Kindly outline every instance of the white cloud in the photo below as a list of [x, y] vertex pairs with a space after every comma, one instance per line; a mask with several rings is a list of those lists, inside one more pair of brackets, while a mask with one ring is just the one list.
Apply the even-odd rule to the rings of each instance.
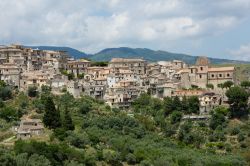
[[237, 50], [232, 50], [231, 49], [230, 54], [236, 57], [236, 59], [244, 60], [249, 61], [250, 61], [250, 43], [245, 45], [239, 46], [241, 47]]
[[165, 40], [167, 41], [174, 40], [182, 38], [199, 34], [200, 30], [199, 24], [195, 23], [195, 21], [188, 17], [179, 17], [181, 18], [162, 19], [158, 20], [146, 21], [142, 25], [141, 37], [146, 40], [160, 40], [164, 41]]
[[161, 1], [149, 1], [143, 5], [142, 4], [142, 9], [143, 13], [150, 17], [155, 16], [166, 15], [166, 13], [172, 13], [178, 11], [178, 7], [179, 9], [181, 5], [181, 2], [178, 0], [163, 0], [165, 1], [159, 0]]
[[188, 0], [111, 0], [47, 0], [1, 0], [0, 11], [0, 20], [1, 24], [0, 29], [0, 43], [7, 44], [14, 42], [18, 42], [29, 45], [31, 44], [52, 45], [65, 45], [75, 47], [86, 51], [95, 52], [106, 47], [128, 46], [137, 47], [143, 47], [150, 46], [156, 49], [169, 49], [164, 47], [179, 43], [181, 41], [195, 41], [200, 40], [207, 36], [217, 35], [236, 26], [242, 21], [249, 17], [250, 4], [249, 0], [212, 0], [208, 1]]

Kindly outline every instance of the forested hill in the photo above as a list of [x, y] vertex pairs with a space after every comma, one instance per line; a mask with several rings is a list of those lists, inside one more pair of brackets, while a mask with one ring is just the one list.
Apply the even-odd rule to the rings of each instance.
[[[69, 55], [77, 59], [81, 58], [85, 58], [90, 59], [94, 61], [109, 61], [113, 58], [117, 57], [124, 58], [142, 58], [148, 61], [154, 62], [155, 61], [166, 61], [177, 60], [181, 60], [189, 64], [194, 64], [197, 58], [198, 57], [180, 53], [175, 53], [164, 51], [159, 51], [161, 50], [155, 51], [150, 49], [144, 48], [131, 48], [127, 47], [113, 48], [107, 48], [97, 53], [93, 54], [88, 54], [73, 48], [68, 47], [46, 46], [28, 46], [26, 47], [30, 47], [34, 49], [49, 50], [58, 50], [67, 51]], [[250, 62], [224, 59], [213, 58], [209, 58], [212, 64], [249, 64]]]
[[[148, 61], [165, 61], [178, 60], [182, 60], [187, 63], [190, 64], [194, 64], [197, 58], [198, 57], [185, 54], [177, 53], [173, 53], [165, 51], [156, 51], [145, 48], [135, 48], [121, 47], [119, 48], [108, 48], [101, 51], [95, 54], [90, 57], [92, 60], [99, 61], [109, 61], [113, 58], [115, 57], [128, 58], [132, 58], [136, 57], [139, 58], [143, 58]], [[250, 63], [250, 62], [240, 61], [230, 60], [226, 59], [210, 58], [211, 63], [216, 64], [231, 63], [235, 64], [244, 63]]]

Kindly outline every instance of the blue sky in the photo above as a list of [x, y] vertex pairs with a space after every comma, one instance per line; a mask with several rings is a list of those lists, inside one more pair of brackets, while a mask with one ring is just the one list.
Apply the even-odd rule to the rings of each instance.
[[163, 50], [172, 52], [185, 53], [193, 55], [206, 55], [212, 57], [245, 60], [250, 60], [250, 0], [148, 0], [49, 0], [1, 0], [0, 9], [0, 44], [20, 43], [26, 45], [47, 45], [68, 46], [73, 47], [88, 53], [95, 53], [105, 48], [126, 46], [136, 48], [148, 48], [156, 50]]

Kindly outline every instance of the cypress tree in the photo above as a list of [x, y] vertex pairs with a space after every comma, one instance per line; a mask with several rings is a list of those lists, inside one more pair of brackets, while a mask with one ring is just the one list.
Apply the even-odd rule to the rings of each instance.
[[64, 113], [64, 121], [63, 126], [65, 129], [66, 130], [74, 130], [75, 128], [70, 114], [67, 107], [66, 106]]
[[188, 101], [186, 96], [184, 96], [182, 100], [182, 110], [186, 113], [188, 113]]
[[182, 104], [179, 97], [177, 96], [175, 96], [173, 100], [173, 110], [180, 111], [182, 110]]
[[173, 108], [173, 102], [172, 98], [168, 97], [165, 97], [164, 100], [163, 104], [164, 108], [164, 112], [165, 116], [167, 116], [173, 112], [174, 111]]
[[57, 111], [55, 105], [51, 96], [50, 96], [46, 98], [45, 103], [45, 113], [43, 119], [43, 121], [45, 126], [51, 129], [54, 129], [62, 126], [61, 125], [60, 113], [58, 109]]
[[199, 100], [197, 96], [192, 96], [188, 98], [188, 101], [189, 113], [192, 113], [199, 114]]

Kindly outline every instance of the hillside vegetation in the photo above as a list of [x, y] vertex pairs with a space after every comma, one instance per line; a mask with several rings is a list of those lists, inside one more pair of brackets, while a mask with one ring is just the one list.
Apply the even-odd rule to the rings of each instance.
[[[250, 161], [249, 151], [250, 147], [250, 124], [249, 120], [227, 119], [228, 109], [222, 107], [213, 111], [211, 120], [205, 121], [196, 121], [182, 120], [183, 115], [198, 113], [197, 98], [188, 98], [181, 102], [178, 98], [166, 98], [163, 100], [156, 99], [144, 94], [134, 102], [130, 112], [117, 109], [112, 109], [102, 101], [98, 101], [86, 96], [76, 99], [71, 95], [67, 93], [61, 96], [55, 96], [51, 94], [49, 87], [44, 87], [40, 94], [32, 91], [27, 94], [12, 91], [12, 94], [7, 93], [3, 96], [0, 96], [3, 100], [0, 110], [1, 128], [1, 133], [6, 132], [6, 135], [2, 136], [2, 140], [6, 140], [14, 134], [7, 134], [11, 126], [15, 124], [24, 114], [34, 118], [41, 118], [47, 128], [44, 135], [39, 138], [35, 137], [29, 140], [24, 141], [15, 139], [9, 142], [8, 147], [5, 141], [0, 148], [0, 163], [3, 165], [19, 166], [25, 163], [28, 165], [41, 165], [45, 166], [52, 165], [80, 166], [85, 165], [141, 165], [145, 166], [156, 165], [154, 166], [177, 165], [247, 165]], [[241, 94], [243, 89], [239, 89]], [[232, 115], [238, 116], [238, 114], [230, 114]]]

